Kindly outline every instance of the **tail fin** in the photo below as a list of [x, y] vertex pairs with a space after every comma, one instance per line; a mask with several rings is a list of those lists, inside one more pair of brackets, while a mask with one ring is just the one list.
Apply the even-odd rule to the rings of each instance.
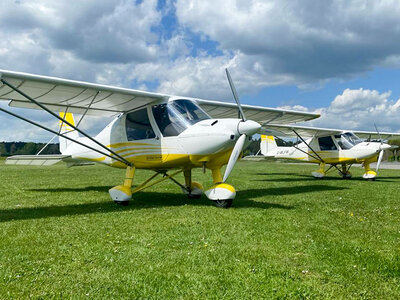
[[275, 141], [275, 138], [272, 136], [261, 135], [261, 138], [260, 147], [262, 155], [267, 156], [271, 156], [272, 153], [271, 152], [278, 147]]
[[[79, 138], [79, 135], [77, 131], [72, 128], [67, 124], [61, 121], [59, 121], [60, 134], [62, 134], [69, 137], [73, 139], [75, 139]], [[60, 152], [63, 153], [72, 142], [60, 136], [59, 138], [60, 148]], [[74, 117], [72, 113], [68, 113], [60, 112], [60, 117], [75, 126], [75, 124]]]

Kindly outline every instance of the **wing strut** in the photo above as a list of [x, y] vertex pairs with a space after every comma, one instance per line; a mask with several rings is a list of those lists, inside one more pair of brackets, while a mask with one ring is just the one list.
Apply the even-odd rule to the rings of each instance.
[[41, 152], [45, 150], [44, 149], [56, 138], [56, 135], [54, 135], [45, 146], [40, 149], [36, 155], [40, 155]]
[[[319, 158], [320, 162], [325, 163], [325, 162], [314, 150], [298, 133], [292, 128], [291, 129], [304, 144]], [[340, 173], [343, 175], [345, 175], [335, 164], [331, 164], [331, 166], [335, 167], [339, 172]]]
[[318, 161], [322, 162], [324, 161], [322, 161], [317, 157], [301, 149], [295, 145], [293, 147], [303, 153], [310, 156]]
[[122, 160], [117, 157], [114, 157], [104, 152], [82, 143], [65, 135], [59, 133], [33, 121], [25, 118], [10, 111], [4, 109], [0, 107], [0, 111], [2, 111], [12, 116], [22, 120], [52, 133], [56, 135], [61, 136], [66, 139], [78, 144], [91, 150], [111, 158], [112, 159], [117, 160], [124, 164], [128, 164], [126, 162]]
[[302, 142], [313, 152], [320, 161], [320, 162], [325, 163], [325, 162], [314, 150], [298, 133], [292, 128], [291, 129]]
[[[0, 81], [4, 84], [8, 86], [12, 89], [18, 93], [50, 114], [59, 120], [63, 122], [89, 139], [103, 148], [112, 153], [116, 157], [111, 157], [110, 155], [106, 155], [108, 156], [119, 161], [124, 163], [125, 165], [132, 166], [132, 164], [124, 158], [92, 137], [81, 130], [66, 120], [62, 118], [50, 110], [42, 104], [38, 102], [26, 94], [16, 87], [9, 83], [5, 80], [1, 78]], [[96, 150], [95, 151], [100, 153], [100, 151]], [[63, 135], [63, 137], [65, 137], [66, 138], [67, 137]], [[77, 143], [79, 142], [75, 141], [73, 141]], [[35, 124], [38, 125], [40, 124]]]

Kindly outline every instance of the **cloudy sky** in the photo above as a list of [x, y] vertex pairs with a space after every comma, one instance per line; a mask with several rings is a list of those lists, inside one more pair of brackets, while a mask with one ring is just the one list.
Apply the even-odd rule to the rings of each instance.
[[[312, 125], [335, 128], [374, 130], [374, 121], [382, 131], [400, 131], [400, 0], [333, 0], [329, 1], [295, 0], [173, 0], [113, 1], [109, 0], [83, 1], [45, 0], [2, 0], [0, 4], [0, 69], [5, 69], [161, 92], [216, 100], [233, 101], [224, 70], [225, 66], [229, 68], [243, 103], [274, 107], [282, 107], [321, 112], [323, 116]], [[46, 141], [52, 136], [0, 113], [0, 140]], [[105, 120], [87, 119], [83, 127], [94, 133], [104, 126]], [[47, 124], [57, 124], [41, 112], [24, 111], [30, 116]]]

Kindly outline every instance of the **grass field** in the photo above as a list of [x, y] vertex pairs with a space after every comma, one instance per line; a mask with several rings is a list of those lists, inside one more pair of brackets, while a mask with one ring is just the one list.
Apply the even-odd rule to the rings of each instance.
[[[41, 298], [81, 298], [96, 299], [119, 298], [195, 299], [200, 298], [224, 299], [259, 298], [336, 298], [379, 299], [400, 298], [400, 171], [382, 170], [378, 181], [366, 182], [361, 179], [362, 169], [353, 168], [354, 179], [348, 181], [342, 180], [334, 173], [324, 180], [314, 180], [309, 174], [316, 166], [243, 161], [238, 163], [229, 180], [239, 191], [231, 209], [219, 209], [203, 196], [200, 200], [188, 200], [171, 181], [157, 186], [136, 195], [129, 207], [116, 206], [109, 198], [108, 189], [122, 182], [124, 171], [100, 166], [79, 167], [67, 169], [63, 165], [45, 168], [6, 166], [0, 161], [0, 299]], [[197, 170], [194, 175], [195, 179], [210, 186], [210, 175]], [[151, 173], [138, 170], [136, 180], [142, 180]]]

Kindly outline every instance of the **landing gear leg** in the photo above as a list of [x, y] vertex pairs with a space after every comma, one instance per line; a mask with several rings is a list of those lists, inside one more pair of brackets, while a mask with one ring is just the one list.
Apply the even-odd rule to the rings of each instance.
[[320, 162], [320, 168], [316, 171], [312, 172], [312, 176], [316, 178], [322, 178], [324, 177], [326, 173], [325, 172], [325, 164], [324, 162]]
[[375, 173], [377, 172], [372, 171], [370, 167], [370, 161], [365, 161], [364, 164], [365, 173], [363, 174], [363, 178], [369, 180], [375, 180], [377, 174]]
[[209, 189], [205, 193], [208, 199], [212, 200], [217, 207], [225, 208], [229, 208], [232, 204], [233, 200], [236, 196], [236, 192], [233, 186], [222, 182], [221, 168], [216, 168], [212, 169], [212, 173], [214, 185]]
[[128, 166], [126, 170], [125, 180], [124, 181], [123, 185], [121, 185], [114, 187], [109, 190], [109, 193], [113, 201], [118, 204], [123, 205], [128, 205], [132, 197], [132, 193], [131, 188], [135, 172], [135, 168], [130, 166]]
[[192, 181], [191, 169], [186, 169], [184, 170], [185, 184], [185, 188], [182, 188], [182, 191], [186, 194], [189, 199], [199, 199], [201, 196], [204, 189], [202, 185], [198, 182]]
[[352, 178], [352, 174], [351, 173], [347, 167], [347, 165], [346, 164], [342, 164], [342, 171], [338, 173], [342, 176], [343, 179], [348, 179]]

